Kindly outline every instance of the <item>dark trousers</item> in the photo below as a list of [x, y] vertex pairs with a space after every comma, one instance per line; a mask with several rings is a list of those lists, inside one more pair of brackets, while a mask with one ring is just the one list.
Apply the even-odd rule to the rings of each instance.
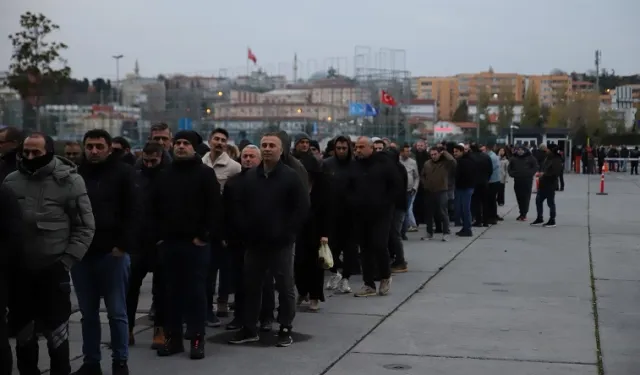
[[[266, 283], [273, 285], [272, 279], [275, 279], [275, 288], [278, 292], [279, 307], [278, 312], [278, 321], [281, 327], [291, 329], [296, 307], [295, 303], [294, 256], [293, 245], [289, 245], [276, 250], [259, 249], [255, 248], [245, 251], [244, 264], [244, 287], [245, 295], [244, 306], [245, 310], [244, 323], [245, 328], [255, 331], [260, 316], [263, 299], [263, 287], [269, 271], [273, 277]], [[273, 297], [273, 292], [269, 293]]]
[[388, 247], [390, 255], [394, 262], [394, 264], [402, 265], [406, 264], [404, 250], [402, 239], [402, 228], [405, 221], [406, 211], [402, 210], [396, 209], [393, 216], [388, 241]]
[[425, 206], [425, 214], [426, 232], [429, 234], [433, 234], [434, 221], [437, 223], [441, 223], [441, 232], [445, 234], [450, 234], [448, 207], [448, 191], [442, 191], [440, 192], [424, 192]]
[[500, 183], [498, 190], [497, 199], [497, 203], [499, 206], [503, 206], [505, 203], [505, 192], [506, 184], [504, 183]]
[[3, 275], [0, 275], [0, 375], [11, 375], [13, 365], [12, 356], [12, 352], [9, 341], [9, 335], [7, 321], [5, 317], [8, 301], [7, 269], [3, 267], [0, 271]]
[[480, 184], [475, 187], [472, 197], [472, 212], [474, 217], [475, 223], [480, 224], [489, 224], [489, 212], [487, 194], [488, 196], [488, 184]]
[[314, 300], [325, 301], [323, 290], [324, 284], [324, 271], [319, 260], [319, 253], [320, 241], [309, 241], [309, 238], [299, 238], [295, 245], [294, 267], [295, 283], [299, 296], [308, 296], [310, 300]]
[[69, 335], [69, 318], [71, 311], [70, 293], [71, 289], [68, 271], [62, 263], [57, 263], [46, 269], [38, 271], [21, 270], [14, 288], [18, 294], [16, 302], [14, 319], [18, 330], [16, 337], [16, 355], [18, 371], [22, 375], [40, 375], [38, 367], [39, 351], [36, 329], [42, 330], [47, 340], [48, 351], [50, 358], [50, 375], [68, 375], [71, 370], [70, 366]]
[[558, 175], [559, 183], [559, 188], [560, 190], [564, 190], [565, 186], [564, 175], [564, 171], [561, 171], [559, 177]]
[[528, 214], [532, 191], [533, 179], [524, 179], [514, 179], [514, 191], [516, 198], [519, 210], [520, 216], [524, 217]]
[[164, 291], [165, 287], [165, 281], [163, 277], [163, 272], [162, 267], [154, 267], [152, 258], [146, 255], [132, 256], [130, 282], [127, 297], [127, 311], [129, 327], [129, 332], [133, 332], [135, 325], [136, 315], [139, 302], [140, 290], [144, 279], [149, 272], [153, 269], [152, 289], [153, 301], [156, 306], [160, 306], [156, 311], [154, 322], [154, 327], [164, 327], [165, 321], [165, 295]]
[[230, 272], [231, 268], [231, 257], [228, 250], [218, 245], [211, 246], [211, 254], [206, 287], [207, 303], [208, 311], [213, 311], [214, 297], [216, 293], [216, 287], [218, 287], [218, 297], [216, 302], [223, 303], [227, 303], [229, 294], [233, 293], [233, 277]]
[[375, 282], [376, 270], [380, 279], [389, 279], [391, 274], [389, 253], [387, 247], [392, 214], [391, 216], [391, 210], [387, 212], [379, 212], [377, 216], [370, 217], [358, 223], [357, 234], [358, 232], [357, 242], [360, 247], [360, 252], [362, 264], [362, 275], [364, 284], [375, 289], [376, 287]]
[[471, 204], [472, 197], [474, 189], [472, 188], [467, 188], [465, 189], [456, 189], [455, 194], [455, 205], [456, 213], [455, 215], [457, 223], [462, 226], [462, 231], [470, 231], [472, 223]]
[[492, 224], [496, 224], [498, 217], [498, 204], [497, 199], [500, 188], [500, 182], [494, 182], [488, 184], [487, 189], [486, 213], [487, 219], [486, 217], [485, 222]]
[[[343, 219], [337, 221], [334, 226], [334, 234], [329, 237], [329, 245], [332, 252], [334, 262], [334, 266], [331, 270], [332, 273], [336, 273], [340, 270], [342, 270], [342, 277], [348, 279], [359, 270], [360, 265], [359, 263], [357, 245], [355, 239], [353, 228], [353, 222], [349, 219]], [[343, 261], [340, 260], [340, 254], [343, 258]]]
[[632, 161], [631, 163], [631, 167], [630, 174], [634, 175], [632, 174], [638, 175], [638, 161]]
[[101, 343], [100, 300], [104, 297], [109, 323], [113, 359], [117, 361], [126, 361], [128, 357], [128, 322], [126, 300], [129, 287], [130, 269], [130, 258], [128, 254], [121, 256], [114, 256], [110, 254], [87, 256], [72, 268], [71, 272], [80, 310], [82, 315], [83, 354], [85, 363], [99, 363], [101, 359]]
[[553, 220], [556, 218], [555, 189], [539, 189], [536, 195], [536, 200], [537, 218], [543, 218], [543, 204], [546, 200], [550, 212], [548, 217]]
[[[235, 246], [229, 249], [229, 255], [231, 262], [231, 273], [234, 285], [234, 301], [235, 305], [234, 314], [234, 319], [240, 322], [244, 319], [244, 315], [245, 310], [244, 305], [245, 298], [244, 285], [244, 249], [240, 246]], [[273, 278], [270, 273], [267, 273], [264, 283], [263, 288], [262, 305], [259, 320], [263, 323], [271, 322], [274, 320], [275, 300], [273, 282]]]
[[207, 303], [206, 286], [211, 254], [209, 245], [197, 246], [189, 241], [169, 241], [161, 244], [159, 250], [162, 254], [161, 259], [163, 266], [166, 285], [166, 318], [165, 331], [174, 337], [182, 337], [183, 316], [187, 326], [187, 330], [197, 335], [204, 335], [207, 309]]

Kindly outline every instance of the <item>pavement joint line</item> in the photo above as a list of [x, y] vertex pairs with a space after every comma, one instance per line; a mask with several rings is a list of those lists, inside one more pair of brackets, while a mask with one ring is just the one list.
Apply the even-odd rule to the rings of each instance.
[[597, 281], [610, 281], [629, 282], [640, 282], [640, 280], [634, 279], [626, 279], [608, 278], [593, 278]]
[[[441, 266], [438, 269], [434, 274], [428, 277], [426, 281], [422, 283], [411, 293], [394, 308], [390, 312], [386, 314], [365, 333], [362, 337], [355, 341], [345, 352], [341, 354], [324, 369], [318, 375], [325, 375], [335, 367], [335, 365], [343, 359], [350, 353], [363, 341], [396, 312], [424, 289], [428, 283], [441, 273], [445, 268], [460, 256], [463, 252], [469, 248], [488, 231], [493, 227], [489, 226], [490, 227], [482, 228], [481, 232], [461, 249], [454, 254], [450, 259]], [[503, 216], [504, 217], [510, 214], [517, 206], [513, 205]]]
[[596, 283], [594, 268], [592, 246], [591, 219], [591, 207], [590, 203], [591, 199], [591, 183], [592, 179], [590, 175], [587, 181], [587, 220], [588, 242], [588, 250], [589, 264], [590, 278], [592, 297], [592, 312], [594, 320], [594, 334], [596, 342], [596, 351], [598, 371], [598, 375], [605, 375], [600, 334], [599, 327], [599, 320], [598, 307]]
[[[375, 314], [361, 313], [339, 312], [321, 311], [320, 314], [323, 315], [336, 315], [357, 316], [377, 317], [381, 318], [385, 316], [384, 314]], [[317, 314], [316, 312], [299, 311], [295, 313], [302, 313]]]
[[505, 357], [468, 356], [458, 355], [446, 355], [424, 354], [406, 354], [398, 353], [376, 352], [365, 352], [353, 351], [352, 354], [374, 355], [389, 356], [396, 356], [400, 357], [404, 356], [408, 357], [429, 358], [456, 359], [465, 359], [487, 361], [501, 361], [508, 362], [531, 363], [556, 364], [568, 365], [591, 366], [598, 366], [596, 362], [565, 361], [561, 361], [538, 359], [509, 358]]

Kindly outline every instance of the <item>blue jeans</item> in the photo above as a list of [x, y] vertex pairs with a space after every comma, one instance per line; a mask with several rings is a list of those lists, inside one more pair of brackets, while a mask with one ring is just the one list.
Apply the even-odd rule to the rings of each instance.
[[462, 225], [462, 230], [467, 231], [471, 230], [472, 215], [471, 217], [471, 200], [474, 190], [473, 188], [468, 188], [466, 189], [456, 189], [455, 192], [454, 203], [455, 201], [455, 217], [456, 225]]
[[80, 311], [82, 315], [83, 355], [85, 363], [99, 363], [101, 359], [101, 344], [100, 299], [104, 298], [110, 329], [112, 356], [113, 361], [126, 361], [128, 357], [128, 320], [126, 302], [130, 273], [130, 258], [128, 254], [118, 257], [109, 254], [86, 257], [71, 269], [71, 274], [78, 301]]
[[413, 211], [413, 205], [416, 197], [416, 193], [412, 194], [409, 192], [407, 193], [408, 207], [405, 215], [402, 227], [401, 233], [404, 234], [406, 233], [409, 227], [417, 227], [416, 222]]

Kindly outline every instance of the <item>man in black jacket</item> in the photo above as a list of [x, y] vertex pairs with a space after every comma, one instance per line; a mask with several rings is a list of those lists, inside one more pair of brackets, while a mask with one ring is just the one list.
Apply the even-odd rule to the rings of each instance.
[[[539, 185], [536, 196], [537, 219], [530, 225], [542, 225], [545, 227], [556, 227], [556, 214], [555, 193], [558, 187], [558, 177], [562, 171], [563, 167], [562, 162], [562, 158], [559, 153], [557, 145], [551, 144], [545, 151], [547, 155], [542, 164]], [[543, 217], [543, 204], [545, 199], [549, 208], [549, 220], [545, 224]]]
[[[353, 162], [352, 150], [349, 137], [339, 136], [335, 139], [333, 149], [334, 155], [324, 160], [323, 165], [324, 170], [328, 174], [332, 197], [332, 210], [334, 218], [332, 232], [329, 238], [329, 244], [334, 258], [334, 267], [330, 270], [332, 275], [326, 286], [327, 290], [337, 290], [341, 293], [351, 293], [349, 282], [350, 276], [359, 269], [359, 263], [353, 228], [354, 224], [353, 215], [347, 204], [349, 171]], [[340, 254], [344, 258], [340, 262]]]
[[493, 164], [490, 157], [486, 153], [482, 152], [480, 146], [474, 143], [470, 145], [470, 155], [476, 164], [477, 171], [476, 178], [476, 185], [472, 197], [472, 210], [475, 221], [474, 220], [473, 226], [480, 227], [488, 227], [491, 219], [488, 214], [491, 210], [489, 206], [488, 193], [488, 186], [489, 180], [493, 172]]
[[[362, 262], [362, 273], [364, 284], [360, 290], [356, 292], [354, 296], [361, 297], [372, 296], [377, 294], [384, 295], [389, 294], [391, 281], [391, 272], [389, 254], [387, 247], [390, 227], [395, 207], [395, 202], [400, 193], [404, 193], [397, 167], [388, 155], [375, 152], [372, 140], [367, 137], [360, 137], [356, 143], [355, 152], [356, 160], [352, 165], [347, 186], [349, 205], [351, 210], [356, 213], [359, 220], [356, 224], [357, 242], [360, 246]], [[376, 294], [376, 287], [374, 276], [376, 268], [381, 279], [379, 289]]]
[[132, 167], [122, 162], [120, 157], [112, 153], [112, 138], [109, 133], [102, 129], [95, 129], [87, 132], [83, 138], [85, 160], [79, 168], [79, 174], [84, 178], [96, 223], [95, 235], [87, 253], [80, 263], [72, 268], [71, 272], [82, 317], [83, 345], [84, 363], [75, 375], [101, 374], [101, 346], [101, 326], [99, 313], [100, 297], [104, 297], [109, 319], [111, 339], [113, 373], [120, 375], [128, 374], [128, 349], [129, 333], [126, 302], [130, 275], [130, 253], [138, 249], [136, 238], [140, 211], [134, 171]]
[[149, 272], [153, 272], [152, 288], [153, 300], [153, 305], [160, 306], [153, 318], [154, 326], [152, 349], [159, 349], [164, 343], [164, 325], [165, 321], [164, 306], [164, 280], [161, 267], [157, 266], [157, 248], [155, 239], [156, 235], [153, 226], [154, 221], [153, 212], [153, 191], [157, 186], [157, 178], [164, 168], [163, 157], [164, 149], [159, 143], [152, 141], [144, 145], [141, 156], [142, 166], [136, 172], [136, 183], [139, 189], [139, 196], [141, 204], [141, 226], [138, 241], [139, 251], [131, 256], [131, 272], [130, 283], [127, 298], [127, 310], [129, 326], [129, 345], [135, 345], [135, 339], [133, 333], [140, 293], [140, 289], [144, 279]]
[[222, 240], [222, 234], [220, 229], [222, 214], [220, 187], [214, 170], [203, 164], [194, 147], [199, 142], [200, 136], [195, 131], [179, 131], [174, 138], [174, 158], [171, 166], [158, 177], [153, 196], [153, 208], [154, 226], [166, 283], [166, 308], [165, 343], [157, 352], [159, 356], [170, 356], [184, 351], [182, 326], [183, 316], [187, 324], [187, 329], [192, 335], [190, 353], [190, 359], [204, 359], [204, 340], [207, 303], [206, 286], [211, 254], [210, 246]]
[[0, 186], [0, 207], [2, 207], [2, 212], [0, 215], [0, 364], [0, 374], [11, 374], [13, 365], [12, 356], [12, 351], [9, 342], [9, 334], [6, 320], [4, 314], [7, 308], [8, 296], [8, 272], [10, 264], [14, 264], [15, 258], [22, 244], [23, 236], [22, 211], [17, 199], [10, 189], [4, 186]]
[[391, 268], [392, 273], [402, 273], [407, 272], [407, 263], [405, 259], [402, 235], [402, 228], [408, 207], [408, 203], [406, 191], [408, 190], [408, 177], [406, 169], [400, 162], [400, 155], [396, 148], [390, 148], [386, 151], [395, 165], [398, 173], [397, 179], [401, 184], [401, 189], [398, 190], [395, 201], [393, 214], [390, 229], [388, 243], [388, 247], [390, 255], [392, 261]]
[[464, 237], [470, 237], [473, 235], [472, 230], [472, 222], [471, 205], [472, 197], [476, 183], [476, 164], [469, 153], [465, 151], [464, 145], [455, 145], [453, 148], [453, 155], [457, 162], [456, 167], [454, 204], [455, 208], [455, 221], [457, 226], [462, 226], [461, 230], [456, 233], [457, 236]]
[[298, 174], [282, 162], [283, 145], [277, 133], [268, 133], [262, 137], [260, 146], [263, 159], [261, 165], [246, 172], [244, 176], [238, 201], [240, 205], [236, 213], [243, 216], [236, 219], [244, 223], [241, 235], [246, 246], [244, 270], [245, 284], [244, 313], [244, 326], [230, 342], [232, 344], [241, 344], [260, 340], [255, 327], [259, 319], [263, 283], [268, 270], [276, 280], [276, 289], [278, 289], [279, 307], [278, 319], [280, 324], [277, 346], [284, 347], [291, 345], [293, 341], [291, 335], [292, 324], [295, 314], [295, 290], [293, 270], [293, 244], [309, 209], [309, 191], [305, 189]]
[[514, 190], [519, 210], [518, 221], [526, 221], [532, 192], [533, 179], [539, 168], [536, 159], [527, 148], [518, 145], [515, 154], [510, 158], [508, 166], [508, 173], [514, 180]]

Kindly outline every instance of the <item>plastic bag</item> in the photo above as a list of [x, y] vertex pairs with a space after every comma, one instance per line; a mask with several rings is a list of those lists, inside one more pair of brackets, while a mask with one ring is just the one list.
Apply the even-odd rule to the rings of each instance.
[[328, 245], [326, 244], [322, 244], [319, 249], [319, 258], [323, 268], [325, 269], [329, 269], [333, 267], [334, 266], [334, 262], [332, 254], [330, 249]]

